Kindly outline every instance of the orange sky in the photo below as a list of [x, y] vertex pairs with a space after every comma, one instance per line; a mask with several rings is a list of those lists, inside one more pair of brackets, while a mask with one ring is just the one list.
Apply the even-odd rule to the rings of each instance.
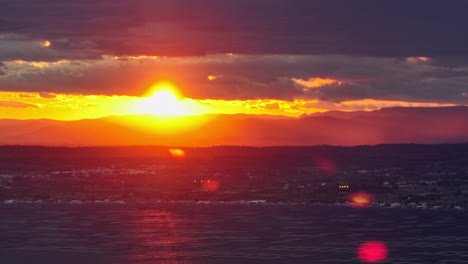
[[[419, 4], [398, 3], [391, 1], [377, 5], [366, 3], [337, 6], [329, 1], [302, 0], [298, 1], [231, 0], [210, 2], [189, 0], [151, 0], [88, 1], [72, 2], [21, 0], [3, 4], [0, 31], [0, 119], [49, 119], [66, 121], [120, 116], [97, 121], [61, 122], [38, 121], [26, 122], [3, 120], [3, 124], [18, 123], [38, 124], [43, 123], [72, 124], [103, 123], [123, 120], [138, 129], [156, 130], [162, 133], [199, 128], [205, 123], [208, 127], [221, 119], [224, 131], [234, 138], [230, 144], [269, 144], [265, 137], [273, 128], [257, 134], [251, 128], [261, 124], [249, 123], [250, 128], [243, 131], [242, 122], [229, 122], [243, 118], [213, 115], [225, 114], [272, 115], [264, 118], [282, 122], [307, 121], [296, 117], [327, 111], [371, 111], [391, 107], [423, 107], [468, 106], [468, 61], [465, 55], [468, 37], [455, 30], [466, 17], [464, 5], [431, 5], [421, 14]], [[16, 135], [20, 138], [17, 143], [42, 144], [41, 137], [48, 138], [50, 143], [57, 144], [56, 138], [71, 134], [66, 126], [61, 130], [52, 128], [42, 135], [20, 137], [19, 129], [9, 126], [0, 134], [8, 145]], [[450, 128], [456, 131], [439, 142], [446, 142], [465, 132], [462, 122], [450, 120], [440, 121], [441, 134]], [[302, 133], [306, 139], [316, 130], [315, 126], [306, 132], [298, 125], [294, 131], [281, 127], [290, 140], [283, 143], [313, 144], [296, 140], [296, 134]], [[222, 130], [216, 125], [212, 134], [200, 135], [210, 142], [225, 144], [228, 136], [215, 134]], [[110, 139], [107, 134], [101, 138], [94, 137], [93, 144], [103, 144]], [[90, 125], [91, 129], [78, 130], [77, 139], [94, 129], [96, 125]], [[360, 134], [366, 140], [352, 143], [372, 143], [384, 141], [369, 141], [367, 131]], [[420, 110], [425, 118], [432, 119], [431, 112], [441, 109]], [[341, 135], [329, 144], [339, 144], [348, 135]], [[244, 141], [236, 137], [251, 135], [256, 140]], [[128, 136], [114, 135], [127, 140]], [[326, 141], [313, 141], [318, 145]], [[113, 132], [107, 127], [103, 132]], [[385, 10], [397, 10], [390, 14]], [[322, 136], [328, 138], [329, 131]]]
[[[366, 69], [362, 70], [365, 74], [353, 72], [354, 66], [346, 66], [341, 77], [326, 77], [322, 74], [307, 78], [303, 77], [299, 78], [291, 76], [293, 72], [277, 75], [276, 66], [270, 69], [269, 64], [285, 65], [293, 69], [291, 62], [299, 63], [294, 71], [300, 71], [301, 63], [317, 63], [316, 68], [321, 70], [323, 62], [320, 57], [280, 56], [268, 56], [260, 57], [236, 55], [230, 53], [195, 57], [172, 58], [153, 56], [104, 56], [99, 60], [67, 60], [41, 61], [9, 60], [3, 63], [7, 70], [2, 76], [0, 71], [0, 118], [17, 119], [45, 119], [68, 120], [90, 119], [116, 115], [132, 115], [147, 114], [183, 116], [209, 114], [262, 114], [295, 117], [308, 114], [333, 110], [346, 111], [369, 111], [389, 107], [425, 106], [430, 107], [458, 105], [455, 103], [426, 100], [427, 93], [422, 93], [424, 99], [420, 102], [401, 92], [409, 89], [388, 93], [377, 87], [376, 93], [389, 94], [388, 100], [385, 96], [372, 97], [370, 85], [382, 79], [394, 80], [400, 78], [406, 83], [408, 78], [413, 78], [415, 73], [429, 66], [430, 59], [425, 57], [411, 57], [398, 61], [381, 59], [355, 58], [357, 65], [364, 64]], [[383, 74], [375, 73], [368, 69], [375, 65], [388, 64], [402, 73]], [[168, 98], [158, 99], [154, 92], [168, 88], [177, 98]], [[341, 66], [343, 57], [327, 57], [327, 62]], [[44, 50], [50, 50], [53, 44], [49, 41], [43, 41], [37, 44]], [[425, 78], [424, 85], [433, 86], [435, 80]], [[465, 98], [467, 94], [456, 90], [458, 98]], [[405, 67], [410, 71], [408, 76], [401, 77]], [[257, 66], [256, 61], [261, 61], [261, 71]], [[359, 98], [354, 101], [345, 98]], [[356, 96], [355, 92], [364, 94]], [[249, 71], [254, 66], [258, 68]], [[281, 67], [282, 71], [289, 69]]]
[[[66, 120], [91, 119], [114, 115], [132, 115], [147, 114], [164, 115], [164, 111], [161, 112], [161, 107], [167, 109], [168, 105], [152, 97], [154, 90], [150, 89], [147, 97], [123, 96], [85, 95], [14, 92], [0, 92], [0, 118], [17, 119], [47, 119]], [[227, 114], [258, 114], [279, 115], [295, 117], [305, 114], [328, 111], [333, 109], [344, 111], [363, 110], [367, 111], [379, 109], [384, 107], [401, 106], [448, 106], [447, 104], [425, 103], [413, 103], [394, 101], [365, 100], [349, 101], [338, 103], [323, 102], [316, 100], [297, 100], [291, 101], [275, 100], [195, 100], [179, 95], [177, 100], [178, 104], [174, 107], [184, 107], [183, 111], [179, 113], [176, 111], [175, 115]]]
[[[341, 6], [313, 0], [289, 1], [238, 0], [212, 1], [207, 5], [202, 1], [122, 0], [117, 4], [110, 2], [57, 3], [48, 1], [14, 1], [2, 7], [3, 12], [0, 30], [0, 118], [73, 120], [118, 115], [156, 114], [195, 115], [216, 113], [227, 114], [263, 114], [296, 117], [301, 115], [334, 110], [343, 111], [369, 111], [387, 107], [468, 105], [468, 66], [465, 54], [468, 38], [452, 28], [458, 28], [466, 13], [463, 5], [443, 6], [447, 8], [444, 19], [427, 19], [427, 14], [418, 13], [419, 5], [401, 4], [391, 1], [385, 4], [390, 9], [404, 12], [388, 15], [387, 9], [364, 3], [357, 5]], [[163, 81], [170, 82], [177, 99], [167, 95], [153, 96], [153, 85]], [[440, 15], [441, 7], [435, 5], [428, 8], [427, 13]], [[369, 30], [368, 26], [384, 25], [380, 31]]]

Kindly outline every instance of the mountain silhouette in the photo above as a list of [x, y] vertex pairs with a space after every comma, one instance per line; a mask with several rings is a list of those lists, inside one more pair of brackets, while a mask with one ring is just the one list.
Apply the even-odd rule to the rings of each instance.
[[72, 121], [42, 120], [16, 120], [6, 119], [0, 120], [0, 145], [39, 145], [62, 146], [157, 145], [176, 146], [202, 146], [225, 145], [260, 146], [315, 145], [340, 145], [344, 146], [407, 143], [453, 143], [468, 142], [468, 107], [458, 106], [456, 107], [421, 108], [389, 108], [368, 112], [345, 112], [333, 111], [302, 116], [298, 118], [290, 118], [274, 116], [238, 115], [215, 114], [167, 119], [148, 115], [134, 116], [118, 116]]

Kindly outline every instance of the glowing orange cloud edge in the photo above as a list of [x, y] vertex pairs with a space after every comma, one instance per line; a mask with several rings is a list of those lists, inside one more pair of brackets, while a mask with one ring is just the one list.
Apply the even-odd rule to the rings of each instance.
[[[74, 120], [94, 118], [117, 115], [131, 115], [152, 114], [151, 102], [146, 108], [143, 104], [151, 98], [151, 90], [146, 97], [64, 94], [17, 92], [0, 92], [0, 101], [18, 102], [30, 105], [33, 107], [16, 108], [0, 106], [0, 118], [19, 119], [39, 119]], [[297, 117], [302, 115], [331, 110], [340, 110], [344, 111], [361, 110], [368, 111], [382, 108], [399, 106], [404, 107], [426, 107], [453, 106], [453, 104], [419, 103], [396, 101], [388, 101], [368, 99], [344, 102], [337, 104], [312, 100], [302, 100], [288, 101], [264, 99], [258, 100], [199, 100], [179, 97], [177, 101], [189, 110], [178, 115], [185, 116], [209, 114], [246, 114], [275, 115], [289, 117]]]

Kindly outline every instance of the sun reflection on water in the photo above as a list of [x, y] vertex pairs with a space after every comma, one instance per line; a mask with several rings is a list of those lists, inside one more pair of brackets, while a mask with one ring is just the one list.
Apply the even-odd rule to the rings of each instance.
[[180, 264], [191, 263], [192, 253], [187, 249], [194, 243], [193, 239], [189, 237], [190, 231], [190, 227], [186, 225], [187, 221], [174, 213], [158, 210], [147, 209], [149, 210], [143, 210], [138, 214], [134, 216], [134, 221], [130, 224], [134, 229], [132, 233], [138, 233], [139, 240], [134, 242], [133, 247], [135, 248], [134, 253], [130, 258], [131, 262], [135, 261], [139, 263], [161, 263]]

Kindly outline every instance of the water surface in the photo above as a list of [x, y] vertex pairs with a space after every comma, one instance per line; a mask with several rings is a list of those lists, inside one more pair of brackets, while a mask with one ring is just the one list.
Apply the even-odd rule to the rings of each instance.
[[3, 263], [171, 263], [309, 263], [359, 263], [355, 250], [366, 241], [382, 241], [389, 247], [389, 259], [380, 263], [468, 263], [468, 211], [439, 211], [433, 210], [373, 208], [361, 209], [327, 206], [292, 205], [198, 204], [194, 203], [158, 203], [154, 204], [20, 204], [0, 205], [0, 255]]

